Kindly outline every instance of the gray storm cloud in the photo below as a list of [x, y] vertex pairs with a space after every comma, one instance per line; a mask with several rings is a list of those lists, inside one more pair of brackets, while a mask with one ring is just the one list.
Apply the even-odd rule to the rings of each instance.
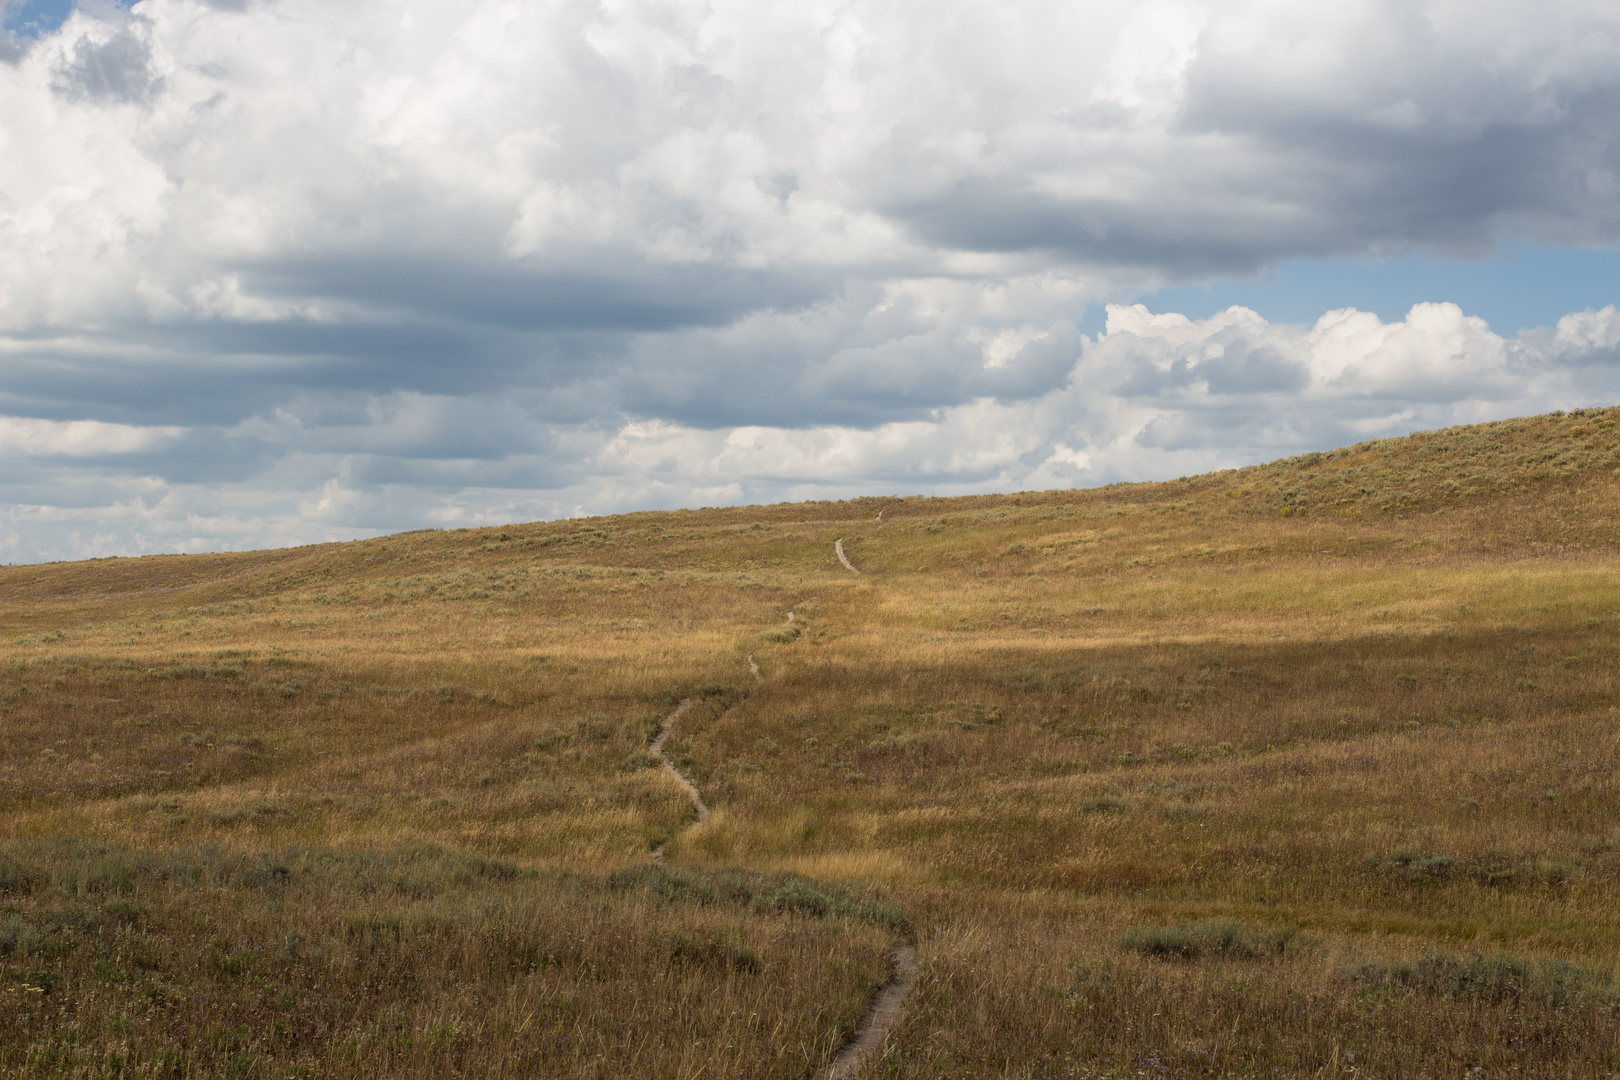
[[9, 41], [0, 72], [0, 439], [8, 463], [3, 543], [14, 558], [294, 542], [416, 526], [656, 506], [892, 490], [962, 491], [1164, 475], [1455, 420], [1613, 398], [1616, 366], [1612, 309], [1507, 340], [1448, 305], [1421, 305], [1397, 324], [1347, 310], [1286, 328], [1237, 310], [1200, 323], [1120, 306], [1096, 339], [1074, 328], [1086, 306], [1162, 284], [1249, 273], [1295, 257], [1482, 255], [1507, 242], [1620, 244], [1620, 16], [1610, 3], [1062, 3], [796, 4], [509, 2], [145, 2], [79, 13], [39, 41]]

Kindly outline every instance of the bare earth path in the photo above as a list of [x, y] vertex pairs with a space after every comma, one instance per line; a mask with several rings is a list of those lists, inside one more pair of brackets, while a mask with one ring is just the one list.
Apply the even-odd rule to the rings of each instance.
[[835, 543], [835, 551], [839, 560], [846, 569], [853, 573], [858, 574], [862, 573], [850, 561], [846, 555], [843, 545], [843, 539], [839, 538]]
[[[688, 699], [683, 701], [665, 720], [658, 734], [650, 745], [651, 753], [661, 760], [665, 771], [676, 780], [689, 797], [697, 813], [697, 820], [700, 825], [708, 820], [710, 813], [698, 790], [691, 780], [681, 773], [663, 753], [663, 747], [672, 730], [674, 722], [690, 708], [692, 702]], [[655, 851], [655, 857], [662, 858], [662, 844]]]
[[[879, 992], [850, 1042], [841, 1049], [822, 1076], [826, 1080], [843, 1080], [854, 1075], [874, 1050], [881, 1048], [915, 979], [914, 950], [912, 945], [902, 943], [895, 946], [890, 955], [894, 970], [889, 980]], [[692, 700], [686, 699], [664, 720], [659, 732], [650, 745], [650, 751], [687, 794], [697, 813], [697, 825], [706, 822], [710, 816], [710, 811], [694, 783], [676, 768], [662, 751], [676, 721], [691, 708]], [[757, 681], [764, 682], [754, 658], [751, 654], [747, 661]], [[851, 571], [859, 573], [845, 558], [840, 539], [836, 549], [840, 558]], [[652, 851], [654, 861], [663, 862], [663, 844]], [[790, 612], [787, 620], [791, 624], [794, 615]]]
[[890, 980], [878, 994], [852, 1040], [842, 1049], [823, 1075], [826, 1080], [843, 1080], [854, 1075], [872, 1052], [881, 1048], [905, 998], [909, 992], [915, 977], [914, 950], [910, 944], [899, 944], [892, 950], [891, 957], [895, 970]]

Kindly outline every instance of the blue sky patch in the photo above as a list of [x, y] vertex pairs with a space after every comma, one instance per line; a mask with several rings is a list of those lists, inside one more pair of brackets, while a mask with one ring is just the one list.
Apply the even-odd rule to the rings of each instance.
[[[1499, 335], [1512, 336], [1522, 329], [1554, 324], [1566, 313], [1620, 303], [1620, 250], [1568, 250], [1523, 246], [1508, 251], [1498, 258], [1476, 262], [1409, 257], [1398, 260], [1292, 260], [1259, 279], [1226, 278], [1206, 285], [1175, 286], [1133, 298], [1157, 312], [1176, 311], [1195, 319], [1204, 319], [1235, 304], [1251, 308], [1272, 322], [1312, 323], [1327, 310], [1349, 307], [1378, 314], [1386, 322], [1402, 320], [1416, 302], [1455, 302], [1468, 314], [1484, 318]], [[1094, 336], [1104, 328], [1106, 315], [1100, 307], [1088, 310], [1081, 330]]]
[[[66, 21], [77, 5], [71, 0], [26, 0], [6, 6], [2, 25], [5, 30], [24, 38], [36, 38], [55, 31]], [[115, 6], [126, 8], [132, 6], [136, 0], [117, 0]]]

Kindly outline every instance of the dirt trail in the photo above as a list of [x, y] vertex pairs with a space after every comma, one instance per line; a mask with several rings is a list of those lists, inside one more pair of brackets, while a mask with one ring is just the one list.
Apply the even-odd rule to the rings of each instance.
[[892, 950], [891, 955], [894, 971], [889, 981], [878, 994], [852, 1040], [840, 1051], [823, 1075], [824, 1080], [843, 1080], [854, 1075], [873, 1052], [881, 1048], [915, 979], [914, 950], [910, 944], [899, 944]]
[[[663, 752], [663, 747], [672, 730], [674, 722], [689, 709], [692, 703], [689, 698], [682, 702], [664, 721], [659, 733], [650, 745], [650, 752], [660, 759], [666, 772], [673, 777], [686, 793], [694, 806], [699, 824], [706, 822], [710, 815], [710, 811], [693, 782], [678, 770]], [[662, 843], [654, 851], [654, 857], [662, 860]]]
[[846, 569], [855, 574], [861, 574], [861, 571], [856, 568], [849, 560], [844, 550], [843, 543], [843, 539], [839, 538], [835, 543], [835, 551], [839, 560]]
[[[874, 1051], [881, 1048], [915, 979], [914, 950], [912, 945], [902, 943], [895, 946], [890, 953], [893, 971], [889, 980], [876, 996], [850, 1042], [841, 1049], [821, 1077], [825, 1080], [843, 1080], [854, 1075]], [[692, 705], [691, 699], [686, 699], [664, 720], [659, 732], [650, 745], [650, 752], [661, 761], [663, 769], [681, 786], [696, 810], [698, 824], [704, 824], [710, 817], [710, 811], [694, 783], [676, 768], [662, 750], [675, 723]], [[754, 657], [750, 655], [747, 662], [757, 681], [764, 681]], [[664, 861], [664, 843], [652, 849], [652, 858], [659, 863]], [[840, 559], [851, 571], [859, 573], [845, 558], [840, 539], [836, 549]], [[791, 625], [795, 616], [789, 611], [786, 622]]]

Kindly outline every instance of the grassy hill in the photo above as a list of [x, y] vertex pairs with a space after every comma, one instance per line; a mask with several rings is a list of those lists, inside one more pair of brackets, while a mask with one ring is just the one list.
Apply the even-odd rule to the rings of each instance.
[[[1620, 1075], [1620, 577], [1620, 409], [1595, 409], [1413, 435], [1166, 483], [956, 499], [894, 498], [625, 515], [226, 555], [152, 557], [0, 568], [0, 985], [0, 1074], [37, 1076], [813, 1076], [833, 1058], [886, 978], [891, 943], [915, 941], [919, 977], [868, 1076], [983, 1076]], [[704, 824], [648, 745], [678, 702], [689, 701], [665, 748], [714, 811]]]

